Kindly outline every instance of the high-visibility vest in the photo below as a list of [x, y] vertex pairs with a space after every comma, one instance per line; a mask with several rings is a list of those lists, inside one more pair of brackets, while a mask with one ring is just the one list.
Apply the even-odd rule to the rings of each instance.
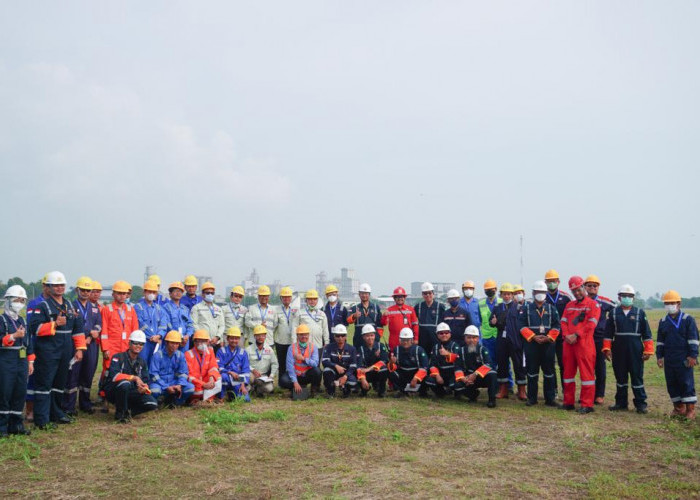
[[[300, 347], [298, 343], [293, 344], [292, 348], [294, 355], [301, 354], [304, 359], [308, 359], [313, 351], [313, 345], [310, 341], [303, 353], [300, 351]], [[302, 375], [312, 367], [307, 366], [309, 365], [299, 363], [295, 356], [294, 364], [295, 372], [298, 376]]]

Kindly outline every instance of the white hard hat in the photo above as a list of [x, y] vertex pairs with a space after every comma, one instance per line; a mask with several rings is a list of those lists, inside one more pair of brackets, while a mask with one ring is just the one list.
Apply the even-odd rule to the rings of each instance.
[[370, 293], [371, 293], [371, 288], [369, 284], [367, 283], [362, 283], [359, 288], [359, 292]]
[[436, 328], [436, 332], [448, 331], [452, 331], [451, 330], [448, 324], [444, 322], [442, 322], [438, 324]]
[[66, 285], [67, 283], [66, 279], [63, 273], [57, 271], [53, 271], [46, 274], [46, 284], [51, 285]]
[[474, 325], [469, 325], [465, 330], [464, 335], [467, 336], [479, 336], [479, 332], [478, 328]]
[[27, 299], [27, 295], [25, 290], [22, 286], [18, 285], [13, 285], [8, 288], [5, 293], [4, 298], [6, 299], [11, 297], [16, 298], [20, 298]]
[[376, 333], [376, 331], [375, 327], [371, 324], [367, 324], [362, 327], [362, 335], [363, 335], [370, 333]]
[[333, 328], [333, 334], [336, 335], [347, 335], [347, 329], [344, 324], [339, 324], [334, 327]]
[[144, 343], [146, 342], [146, 338], [144, 332], [140, 330], [135, 330], [130, 334], [129, 338], [129, 342], [140, 342]]
[[428, 282], [424, 282], [421, 286], [421, 292], [429, 292], [434, 291], [434, 287], [433, 287], [432, 283]]
[[537, 280], [539, 281], [535, 281], [532, 287], [532, 290], [536, 292], [547, 292], [548, 290], [546, 284], [543, 280]]
[[407, 327], [405, 327], [400, 331], [399, 336], [400, 339], [412, 339], [414, 338], [414, 334], [412, 329]]
[[450, 289], [447, 293], [447, 297], [448, 299], [453, 298], [458, 298], [460, 297], [460, 293], [455, 289]]
[[621, 293], [636, 295], [636, 293], [632, 285], [628, 284], [623, 284], [618, 291], [618, 294], [623, 294]]

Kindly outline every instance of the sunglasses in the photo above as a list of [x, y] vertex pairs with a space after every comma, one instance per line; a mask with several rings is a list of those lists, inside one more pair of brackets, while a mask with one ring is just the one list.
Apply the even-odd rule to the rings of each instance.
[[143, 346], [146, 344], [142, 342], [137, 342], [133, 341], [130, 343], [135, 346]]

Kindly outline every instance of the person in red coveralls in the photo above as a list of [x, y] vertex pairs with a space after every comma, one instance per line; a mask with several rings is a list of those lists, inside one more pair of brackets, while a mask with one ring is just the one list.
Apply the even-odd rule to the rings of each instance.
[[392, 294], [395, 304], [389, 307], [381, 320], [382, 326], [388, 326], [389, 332], [388, 344], [390, 351], [395, 349], [399, 344], [399, 334], [402, 329], [407, 327], [412, 329], [414, 333], [414, 344], [418, 343], [418, 320], [414, 308], [404, 303], [407, 295], [405, 289], [401, 287], [397, 287]]
[[600, 305], [588, 296], [584, 288], [584, 280], [579, 276], [572, 276], [569, 281], [569, 287], [575, 299], [566, 304], [561, 321], [561, 332], [564, 340], [563, 349], [564, 379], [564, 399], [562, 409], [567, 410], [574, 410], [576, 386], [575, 380], [577, 369], [580, 374], [581, 384], [579, 413], [584, 414], [593, 412], [595, 389], [595, 366], [596, 352], [594, 340], [594, 332], [600, 316]]

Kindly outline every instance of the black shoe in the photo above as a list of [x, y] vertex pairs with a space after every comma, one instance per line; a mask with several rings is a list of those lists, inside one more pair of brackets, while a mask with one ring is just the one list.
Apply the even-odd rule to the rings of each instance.
[[350, 395], [350, 390], [348, 389], [344, 389], [341, 396], [343, 399], [347, 399]]
[[573, 411], [575, 410], [575, 406], [573, 405], [566, 405], [562, 404], [564, 405], [559, 406], [559, 409], [567, 411]]
[[532, 406], [536, 405], [539, 403], [536, 401], [530, 400], [528, 399], [525, 404], [525, 405], [529, 407]]
[[72, 424], [74, 421], [74, 419], [72, 419], [66, 415], [59, 418], [54, 421], [56, 423], [65, 425], [66, 424]]
[[475, 397], [469, 397], [468, 400], [470, 403], [475, 403], [477, 400], [478, 396]]
[[406, 397], [406, 393], [403, 391], [399, 390], [394, 393], [393, 398], [398, 399], [402, 399], [400, 398]]
[[462, 400], [462, 396], [461, 392], [454, 392], [454, 396], [453, 397], [455, 401], [460, 401]]
[[647, 414], [648, 412], [648, 410], [646, 406], [642, 407], [638, 407], [636, 408], [636, 412], [639, 414]]
[[367, 396], [368, 392], [369, 391], [367, 391], [363, 389], [362, 389], [360, 393], [360, 397], [364, 397], [363, 398]]
[[611, 411], [627, 411], [628, 409], [628, 407], [619, 405], [617, 403], [613, 405], [608, 407], [608, 410]]
[[78, 414], [77, 411], [73, 410], [74, 411], [67, 411], [65, 412], [68, 417], [71, 418], [75, 418], [77, 415]]
[[496, 401], [494, 400], [489, 400], [487, 403], [487, 407], [489, 408], [493, 408], [496, 407]]
[[557, 403], [553, 400], [549, 400], [551, 401], [545, 401], [545, 406], [553, 407], [557, 407]]
[[49, 423], [37, 425], [36, 428], [40, 430], [45, 431], [53, 430], [57, 428], [57, 424], [50, 422]]
[[95, 412], [94, 408], [90, 407], [91, 408], [83, 409], [81, 407], [81, 411], [92, 416]]
[[24, 435], [26, 436], [31, 435], [31, 431], [26, 429], [23, 427], [9, 432], [9, 434], [16, 435]]
[[386, 393], [384, 392], [378, 392], [377, 395], [378, 398], [384, 398], [386, 397]]
[[587, 414], [595, 412], [593, 407], [580, 407], [578, 411], [579, 414]]

